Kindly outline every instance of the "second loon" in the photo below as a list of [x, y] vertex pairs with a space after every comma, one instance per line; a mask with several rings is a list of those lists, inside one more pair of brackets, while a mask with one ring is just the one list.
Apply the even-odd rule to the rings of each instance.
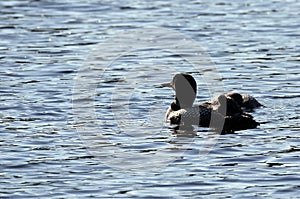
[[259, 124], [253, 118], [250, 114], [244, 112], [243, 109], [254, 108], [262, 105], [249, 95], [241, 95], [237, 93], [231, 93], [220, 95], [200, 105], [192, 106], [196, 98], [197, 90], [197, 84], [194, 78], [190, 75], [186, 73], [180, 73], [175, 75], [170, 83], [165, 83], [160, 86], [165, 87], [170, 87], [174, 89], [175, 93], [175, 98], [168, 109], [166, 115], [166, 119], [172, 124], [183, 126], [190, 125], [198, 125], [204, 127], [211, 127], [222, 133], [227, 133], [240, 130], [256, 128]]

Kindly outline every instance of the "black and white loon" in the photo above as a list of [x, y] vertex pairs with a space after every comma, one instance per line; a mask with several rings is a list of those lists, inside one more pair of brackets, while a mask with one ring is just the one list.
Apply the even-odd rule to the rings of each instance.
[[171, 124], [180, 125], [196, 125], [204, 127], [210, 127], [222, 132], [232, 132], [236, 131], [255, 128], [259, 125], [250, 114], [244, 112], [245, 109], [251, 109], [262, 106], [254, 97], [246, 94], [233, 93], [223, 94], [199, 105], [193, 105], [196, 98], [197, 90], [197, 84], [195, 80], [191, 75], [184, 73], [179, 73], [174, 76], [172, 82], [162, 84], [162, 87], [172, 87], [175, 92], [175, 99], [171, 104], [166, 113], [166, 119]]

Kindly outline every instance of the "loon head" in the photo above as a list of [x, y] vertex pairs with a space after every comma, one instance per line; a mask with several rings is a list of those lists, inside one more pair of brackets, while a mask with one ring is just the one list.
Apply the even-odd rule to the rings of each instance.
[[186, 73], [179, 73], [174, 76], [172, 81], [169, 83], [162, 84], [163, 87], [172, 87], [175, 91], [175, 100], [172, 104], [171, 106], [172, 110], [178, 110], [182, 108], [187, 108], [192, 107], [194, 101], [195, 101], [197, 90], [197, 85], [195, 79], [190, 75]]
[[231, 92], [227, 94], [227, 96], [233, 98], [231, 99], [235, 100], [236, 103], [241, 107], [243, 103], [243, 98], [241, 94], [235, 92]]

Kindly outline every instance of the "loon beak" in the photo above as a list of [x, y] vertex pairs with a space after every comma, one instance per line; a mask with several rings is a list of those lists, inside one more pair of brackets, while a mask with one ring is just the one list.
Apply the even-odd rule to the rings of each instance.
[[161, 84], [161, 87], [168, 87], [173, 88], [172, 83], [170, 82], [166, 83]]

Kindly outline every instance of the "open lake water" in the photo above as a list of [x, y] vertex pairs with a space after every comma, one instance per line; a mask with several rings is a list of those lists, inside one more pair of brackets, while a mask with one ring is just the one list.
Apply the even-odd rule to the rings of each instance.
[[[254, 0], [238, 1], [202, 1], [198, 0], [148, 1], [141, 0], [125, 1], [92, 0], [88, 1], [67, 1], [49, 0], [15, 1], [0, 2], [0, 85], [1, 89], [0, 122], [0, 198], [265, 198], [300, 198], [300, 82], [300, 2], [296, 0], [276, 1], [258, 1]], [[174, 97], [174, 92], [167, 88], [160, 88], [159, 84], [170, 81], [177, 72], [189, 72], [196, 78], [198, 85], [197, 103], [202, 102], [221, 92], [236, 91], [253, 95], [265, 106], [250, 113], [262, 124], [256, 129], [246, 130], [220, 136], [209, 129], [197, 127], [190, 131], [175, 131], [164, 123], [164, 113]]]

